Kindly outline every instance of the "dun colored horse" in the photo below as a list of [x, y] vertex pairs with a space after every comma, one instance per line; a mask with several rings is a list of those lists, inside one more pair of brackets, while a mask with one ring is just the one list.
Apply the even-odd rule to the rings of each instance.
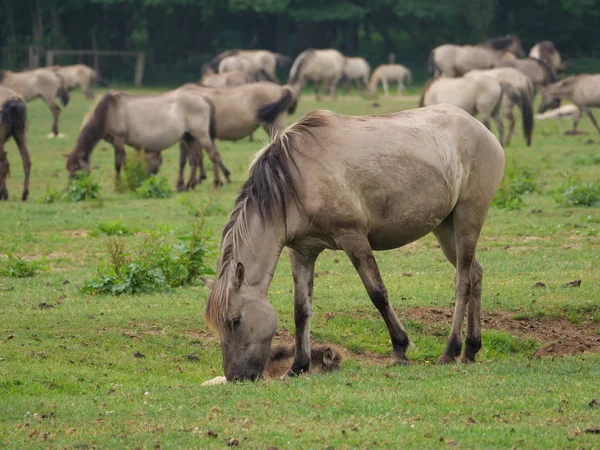
[[552, 71], [555, 74], [564, 69], [564, 67], [561, 61], [561, 56], [557, 49], [552, 41], [542, 41], [534, 45], [530, 51], [529, 57], [537, 59], [543, 61]]
[[91, 89], [91, 83], [94, 82], [98, 85], [104, 87], [108, 86], [108, 84], [99, 74], [95, 69], [83, 64], [76, 64], [78, 65], [62, 66], [54, 66], [51, 68], [62, 76], [68, 89], [80, 88], [86, 98], [91, 99], [95, 96]]
[[369, 63], [363, 57], [346, 57], [343, 70], [342, 83], [355, 83], [357, 88], [361, 91], [367, 87], [371, 70]]
[[[229, 50], [221, 53], [203, 67], [203, 73], [207, 70], [211, 70], [216, 73], [221, 71], [220, 66], [221, 61], [225, 58], [235, 56], [237, 61], [242, 60], [247, 61], [251, 65], [253, 74], [261, 74], [269, 80], [278, 84], [279, 80], [276, 74], [276, 70], [277, 66], [284, 67], [290, 63], [290, 58], [284, 55], [265, 50], [237, 50]], [[232, 60], [232, 64], [242, 64], [245, 68], [248, 65], [244, 63], [237, 63]], [[236, 70], [247, 70], [237, 66]]]
[[342, 250], [347, 254], [361, 278], [372, 301], [386, 323], [392, 341], [393, 363], [407, 363], [406, 350], [410, 341], [391, 305], [372, 251], [399, 248], [433, 231], [448, 261], [456, 268], [456, 303], [451, 332], [439, 363], [454, 363], [462, 348], [461, 328], [468, 308], [467, 333], [462, 361], [472, 362], [481, 347], [481, 316], [482, 268], [475, 258], [477, 242], [489, 208], [504, 172], [504, 153], [496, 138], [479, 122], [460, 109], [447, 104], [380, 116], [344, 116], [325, 111], [311, 112], [279, 135], [253, 158], [248, 178], [237, 198], [230, 219], [223, 230], [217, 274], [206, 308], [206, 321], [220, 334], [224, 371], [227, 381], [261, 378], [277, 326], [276, 314], [266, 295], [284, 245], [289, 248], [294, 284], [295, 356], [288, 375], [298, 374], [310, 368], [310, 323], [315, 261], [323, 249]]
[[237, 71], [226, 72], [217, 74], [213, 73], [205, 72], [199, 82], [203, 86], [217, 88], [233, 87], [255, 82], [256, 80], [254, 76], [244, 71], [236, 70]]
[[20, 72], [4, 71], [0, 72], [0, 85], [10, 89], [14, 91], [18, 94], [27, 102], [40, 98], [47, 105], [51, 112], [53, 117], [53, 121], [52, 132], [54, 136], [59, 136], [58, 122], [60, 113], [60, 109], [53, 99], [58, 96], [65, 107], [69, 101], [69, 95], [66, 83], [63, 77], [51, 69], [45, 68], [30, 70]]
[[375, 94], [379, 83], [381, 82], [384, 92], [385, 97], [389, 97], [389, 89], [388, 85], [390, 81], [397, 82], [397, 95], [402, 95], [406, 85], [412, 84], [412, 78], [410, 70], [404, 66], [399, 64], [385, 64], [376, 68], [371, 77], [368, 87], [368, 89], [371, 94]]
[[313, 81], [316, 99], [320, 100], [319, 91], [319, 84], [323, 82], [325, 93], [329, 93], [332, 99], [336, 99], [337, 95], [337, 86], [343, 74], [344, 66], [344, 56], [338, 51], [334, 49], [326, 49], [322, 50], [308, 49], [303, 52], [297, 57], [292, 66], [290, 71], [288, 84], [299, 85], [300, 89], [305, 85], [307, 80]]
[[436, 47], [430, 54], [428, 64], [430, 73], [435, 77], [441, 76], [448, 77], [453, 77], [463, 75], [471, 70], [480, 69], [489, 69], [502, 60], [505, 53], [509, 52], [515, 55], [522, 54], [521, 41], [515, 36], [509, 35], [480, 43], [477, 46], [446, 44]]
[[600, 74], [581, 74], [583, 75], [573, 76], [547, 86], [542, 89], [542, 100], [538, 110], [539, 113], [543, 113], [551, 107], [556, 99], [564, 99], [572, 101], [578, 108], [578, 111], [574, 118], [573, 129], [567, 134], [576, 134], [579, 121], [583, 112], [586, 113], [598, 131], [600, 132], [600, 128], [591, 110], [592, 107], [600, 107]]
[[522, 115], [522, 124], [524, 137], [528, 146], [531, 146], [531, 140], [534, 123], [532, 102], [535, 94], [535, 89], [532, 80], [521, 72], [516, 69], [508, 67], [485, 70], [477, 70], [471, 71], [464, 76], [468, 78], [475, 78], [483, 76], [490, 76], [494, 78], [502, 85], [508, 85], [512, 87], [511, 92], [506, 92], [502, 99], [502, 108], [504, 115], [508, 118], [509, 124], [508, 134], [506, 138], [505, 145], [509, 145], [511, 139], [514, 131], [515, 123], [515, 119], [513, 111], [515, 103], [519, 108]]
[[[160, 152], [181, 140], [190, 144], [196, 142], [208, 151], [214, 166], [214, 185], [220, 185], [219, 168], [220, 157], [213, 142], [215, 134], [215, 109], [210, 100], [198, 92], [183, 88], [179, 89], [156, 95], [132, 95], [116, 91], [107, 93], [89, 114], [84, 123], [74, 149], [67, 159], [67, 169], [71, 177], [79, 170], [90, 171], [90, 160], [92, 152], [97, 143], [103, 139], [112, 144], [115, 151], [115, 166], [117, 178], [119, 180], [121, 168], [125, 161], [124, 144], [145, 150], [149, 172], [153, 174], [158, 172], [162, 159]], [[193, 172], [199, 163], [199, 155], [194, 151], [190, 156]], [[183, 173], [181, 172], [177, 182], [177, 188], [183, 188]], [[186, 188], [193, 188], [196, 184], [191, 176]]]
[[23, 98], [13, 91], [7, 88], [0, 86], [0, 200], [8, 200], [9, 194], [6, 184], [6, 179], [10, 173], [10, 167], [4, 145], [12, 135], [16, 143], [21, 156], [25, 176], [23, 193], [21, 197], [22, 201], [28, 200], [31, 165], [31, 162], [27, 147], [26, 138], [27, 115], [26, 110], [26, 103]]
[[501, 116], [501, 103], [503, 96], [503, 92], [514, 97], [514, 103], [521, 104], [520, 96], [510, 85], [501, 83], [491, 76], [476, 76], [472, 77], [465, 76], [454, 78], [433, 78], [428, 81], [425, 86], [419, 102], [419, 107], [447, 103], [458, 107], [473, 115], [478, 114], [481, 121], [489, 130], [490, 126], [490, 118], [494, 119], [498, 129], [500, 144], [504, 145], [504, 126]]
[[556, 80], [555, 75], [548, 65], [546, 65], [543, 61], [532, 58], [524, 58], [520, 59], [501, 60], [494, 67], [511, 67], [521, 71], [530, 78], [533, 82], [536, 90], [542, 87], [555, 82]]

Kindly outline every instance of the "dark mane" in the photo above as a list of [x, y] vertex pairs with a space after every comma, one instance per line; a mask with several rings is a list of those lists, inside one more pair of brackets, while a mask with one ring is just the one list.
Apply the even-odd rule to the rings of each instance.
[[477, 45], [480, 46], [490, 48], [496, 50], [503, 50], [507, 48], [516, 41], [520, 41], [517, 37], [513, 35], [506, 35], [508, 36], [503, 36], [490, 39], [482, 42]]
[[542, 60], [536, 58], [530, 57], [526, 58], [523, 59], [529, 59], [534, 61], [544, 68], [544, 69], [548, 74], [550, 79], [550, 83], [552, 83], [556, 82], [556, 77], [554, 73], [547, 63]]
[[217, 271], [217, 278], [207, 304], [206, 315], [207, 322], [220, 332], [226, 324], [225, 320], [229, 298], [229, 282], [237, 264], [237, 252], [243, 243], [250, 245], [248, 241], [248, 221], [249, 207], [258, 214], [263, 223], [274, 223], [280, 221], [285, 227], [289, 207], [293, 202], [302, 210], [302, 206], [294, 175], [297, 168], [295, 159], [301, 139], [312, 134], [315, 128], [326, 126], [328, 122], [328, 114], [322, 111], [315, 111], [303, 117], [281, 134], [274, 137], [270, 144], [257, 153], [249, 168], [249, 177], [238, 194], [230, 219], [223, 229], [220, 253]]
[[216, 73], [218, 72], [218, 67], [221, 60], [229, 56], [233, 56], [239, 53], [240, 50], [236, 49], [233, 50], [229, 50], [222, 52], [203, 66], [202, 69], [202, 75], [209, 69]]

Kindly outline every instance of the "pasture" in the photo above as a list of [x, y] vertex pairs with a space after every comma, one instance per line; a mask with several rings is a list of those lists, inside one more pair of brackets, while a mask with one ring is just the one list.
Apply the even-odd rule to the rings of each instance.
[[[116, 297], [81, 293], [81, 286], [95, 275], [99, 263], [107, 258], [107, 236], [96, 232], [100, 223], [117, 221], [135, 233], [122, 237], [129, 249], [153, 232], [173, 241], [191, 228], [199, 211], [204, 211], [206, 229], [212, 233], [210, 267], [215, 268], [221, 229], [227, 220], [248, 163], [267, 137], [261, 129], [254, 141], [216, 142], [224, 162], [231, 169], [233, 183], [214, 191], [210, 172], [208, 181], [192, 192], [174, 193], [170, 199], [143, 199], [115, 191], [112, 147], [100, 142], [92, 157], [92, 178], [101, 183], [101, 202], [43, 202], [50, 190], [62, 191], [68, 182], [64, 156], [72, 149], [89, 102], [77, 90], [61, 116], [62, 139], [45, 139], [52, 119], [40, 101], [29, 103], [29, 147], [33, 163], [29, 202], [19, 202], [23, 176], [15, 143], [8, 144], [12, 175], [8, 182], [10, 201], [0, 204], [0, 268], [10, 252], [34, 261], [44, 257], [48, 269], [28, 278], [0, 277], [0, 446], [4, 448], [216, 448], [237, 445], [244, 448], [380, 448], [499, 447], [600, 448], [600, 392], [600, 208], [559, 204], [568, 183], [600, 183], [600, 138], [587, 117], [579, 125], [586, 135], [566, 136], [571, 120], [536, 121], [532, 147], [526, 147], [519, 128], [506, 152], [508, 172], [513, 183], [531, 183], [519, 210], [492, 206], [479, 243], [478, 258], [484, 267], [483, 296], [483, 348], [475, 365], [435, 366], [451, 325], [454, 273], [431, 235], [404, 248], [375, 254], [392, 303], [415, 345], [407, 355], [414, 363], [407, 367], [386, 366], [391, 350], [387, 330], [345, 254], [325, 251], [317, 261], [311, 336], [314, 342], [332, 342], [346, 349], [346, 358], [340, 373], [272, 381], [202, 387], [201, 382], [222, 374], [220, 341], [204, 324], [204, 310], [209, 291], [200, 282], [168, 293]], [[420, 87], [411, 86], [402, 98], [365, 100], [353, 94], [317, 103], [308, 91], [303, 95], [293, 119], [318, 107], [352, 115], [378, 114], [416, 107]], [[269, 293], [278, 317], [277, 342], [294, 340], [292, 277], [286, 252], [282, 253]], [[174, 189], [177, 171], [178, 149], [165, 150], [161, 171]]]

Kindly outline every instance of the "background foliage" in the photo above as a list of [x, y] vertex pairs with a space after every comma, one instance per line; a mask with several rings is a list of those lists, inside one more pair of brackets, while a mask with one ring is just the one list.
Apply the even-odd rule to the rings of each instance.
[[[265, 48], [293, 56], [307, 48], [337, 47], [346, 54], [364, 56], [374, 65], [387, 61], [389, 53], [394, 52], [399, 61], [424, 74], [425, 61], [432, 47], [446, 42], [471, 43], [511, 32], [520, 36], [526, 50], [539, 40], [552, 39], [567, 59], [598, 56], [600, 1], [596, 0], [457, 0], [450, 2], [431, 0], [304, 0], [121, 0], [4, 0], [0, 5], [0, 21], [6, 25], [0, 29], [1, 68], [21, 68], [27, 63], [27, 46], [33, 44], [48, 48], [123, 50], [142, 50], [147, 52], [146, 83], [174, 84], [198, 78], [201, 66], [218, 52], [231, 48]], [[135, 62], [132, 58], [101, 58], [101, 70], [110, 81], [130, 80]], [[56, 63], [65, 64], [79, 61], [64, 56]]]

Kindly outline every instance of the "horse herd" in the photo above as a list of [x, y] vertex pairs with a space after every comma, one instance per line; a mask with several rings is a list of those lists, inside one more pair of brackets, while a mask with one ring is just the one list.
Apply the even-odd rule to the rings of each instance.
[[[389, 330], [394, 363], [407, 363], [406, 350], [410, 341], [391, 304], [372, 251], [398, 248], [432, 232], [449, 262], [456, 268], [455, 307], [451, 332], [439, 363], [453, 363], [462, 352], [462, 324], [467, 314], [467, 330], [462, 362], [472, 362], [481, 347], [481, 286], [483, 271], [475, 256], [478, 238], [504, 170], [504, 146], [510, 141], [514, 126], [513, 105], [521, 109], [526, 142], [530, 146], [533, 127], [532, 103], [537, 90], [542, 88], [541, 110], [556, 107], [561, 98], [572, 100], [578, 107], [574, 128], [584, 111], [599, 128], [589, 108], [600, 104], [600, 75], [581, 75], [556, 82], [556, 72], [562, 68], [560, 56], [552, 44], [544, 41], [531, 50], [536, 57], [525, 58], [519, 39], [510, 35], [471, 46], [442, 45], [432, 51], [428, 61], [433, 76], [426, 84], [418, 104], [423, 108], [380, 116], [344, 116], [325, 111], [314, 111], [284, 130], [286, 115], [294, 112], [306, 81], [313, 82], [318, 99], [320, 83], [333, 99], [343, 78], [374, 93], [380, 82], [387, 96], [390, 81], [397, 81], [401, 88], [412, 80], [410, 71], [401, 65], [381, 65], [370, 76], [370, 66], [360, 58], [345, 58], [337, 49], [305, 50], [293, 62], [286, 85], [280, 85], [275, 68], [290, 63], [289, 57], [267, 51], [232, 50], [220, 54], [204, 66], [201, 80], [158, 95], [135, 95], [111, 90], [90, 110], [66, 165], [70, 176], [90, 169], [91, 153], [102, 138], [114, 147], [117, 178], [125, 161], [125, 144], [145, 153], [149, 172], [156, 173], [162, 162], [161, 151], [179, 142], [180, 155], [178, 189], [191, 189], [205, 177], [201, 150], [206, 151], [212, 161], [215, 186], [231, 177], [214, 144], [215, 139], [238, 141], [263, 126], [273, 140], [256, 154], [222, 235], [216, 280], [203, 280], [211, 290], [205, 318], [221, 337], [225, 376], [228, 381], [261, 378], [278, 321], [266, 294], [283, 248], [288, 247], [294, 282], [295, 353], [287, 376], [311, 369], [310, 323], [315, 260], [324, 249], [343, 250], [350, 259]], [[23, 200], [27, 199], [30, 164], [25, 137], [25, 101], [39, 95], [50, 107], [55, 118], [54, 134], [58, 134], [56, 94], [68, 101], [67, 70], [54, 67], [18, 73], [5, 72], [0, 75], [1, 86], [1, 143], [13, 135], [21, 152], [26, 174]], [[5, 181], [9, 166], [4, 149], [0, 149], [0, 199], [8, 198]], [[89, 96], [89, 80], [102, 81], [98, 75], [90, 71], [80, 85]], [[508, 137], [504, 138], [501, 110], [509, 119]], [[499, 140], [488, 130], [491, 118], [498, 124]], [[188, 160], [192, 169], [186, 184], [184, 170]]]

